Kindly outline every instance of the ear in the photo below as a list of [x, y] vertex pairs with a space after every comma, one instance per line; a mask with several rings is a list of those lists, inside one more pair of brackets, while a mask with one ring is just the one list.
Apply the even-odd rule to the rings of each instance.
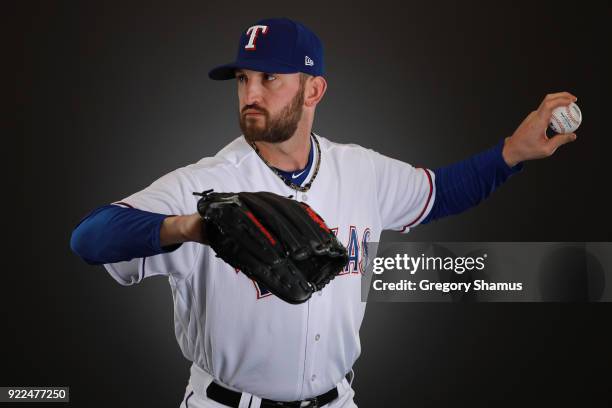
[[317, 76], [315, 77], [310, 77], [306, 80], [305, 89], [304, 102], [305, 106], [309, 107], [313, 107], [317, 105], [323, 97], [326, 91], [327, 87], [327, 83], [325, 79], [321, 76]]

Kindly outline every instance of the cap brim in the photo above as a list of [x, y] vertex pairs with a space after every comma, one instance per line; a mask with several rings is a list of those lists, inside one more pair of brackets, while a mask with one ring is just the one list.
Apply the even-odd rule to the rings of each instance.
[[296, 67], [285, 64], [275, 62], [268, 60], [245, 60], [247, 61], [234, 62], [216, 67], [209, 71], [209, 78], [216, 80], [227, 80], [235, 78], [235, 69], [247, 69], [255, 71], [273, 73], [294, 73], [300, 71]]

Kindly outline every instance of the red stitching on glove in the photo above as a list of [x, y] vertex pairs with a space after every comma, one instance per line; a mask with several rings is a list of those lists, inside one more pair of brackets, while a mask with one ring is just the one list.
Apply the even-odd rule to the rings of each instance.
[[252, 212], [249, 211], [245, 213], [247, 214], [247, 215], [263, 233], [268, 239], [272, 245], [276, 245], [276, 242], [270, 233], [260, 222], [254, 215]]
[[329, 233], [330, 231], [326, 224], [309, 206], [305, 205], [302, 203], [300, 203], [305, 209], [310, 217], [324, 230]]

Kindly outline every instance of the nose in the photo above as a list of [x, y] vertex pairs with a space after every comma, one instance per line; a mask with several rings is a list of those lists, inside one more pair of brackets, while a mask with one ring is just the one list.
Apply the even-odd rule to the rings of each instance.
[[250, 78], [244, 86], [244, 104], [247, 105], [261, 104], [263, 97], [263, 88], [261, 82], [253, 78]]

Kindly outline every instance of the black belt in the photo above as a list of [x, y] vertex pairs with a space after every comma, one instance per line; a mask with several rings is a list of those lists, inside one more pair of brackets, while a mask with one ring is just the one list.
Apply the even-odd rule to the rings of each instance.
[[[315, 397], [306, 400], [285, 402], [266, 399], [262, 399], [260, 407], [263, 408], [304, 407], [316, 408], [321, 407], [331, 402], [337, 398], [339, 394], [336, 386], [325, 393]], [[208, 398], [221, 404], [231, 407], [237, 408], [239, 405], [242, 393], [228, 389], [214, 382], [212, 382], [207, 388], [206, 393]], [[350, 382], [350, 373], [345, 376]], [[308, 401], [309, 405], [303, 405], [301, 404]]]

